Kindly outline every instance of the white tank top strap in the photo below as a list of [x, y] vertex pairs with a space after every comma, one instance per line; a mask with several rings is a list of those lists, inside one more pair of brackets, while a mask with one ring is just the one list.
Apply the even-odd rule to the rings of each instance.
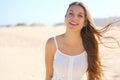
[[58, 44], [57, 43], [56, 36], [54, 36], [54, 40], [56, 48], [57, 50], [58, 48]]

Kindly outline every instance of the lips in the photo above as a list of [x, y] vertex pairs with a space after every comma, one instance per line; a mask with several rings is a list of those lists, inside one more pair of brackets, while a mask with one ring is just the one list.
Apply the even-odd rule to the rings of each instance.
[[77, 26], [79, 24], [77, 23], [72, 21], [68, 23], [72, 25], [74, 26]]

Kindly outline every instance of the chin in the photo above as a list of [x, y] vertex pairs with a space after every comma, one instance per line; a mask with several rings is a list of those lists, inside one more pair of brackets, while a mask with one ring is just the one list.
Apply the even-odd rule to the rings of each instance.
[[72, 29], [76, 29], [80, 30], [82, 28], [79, 26], [69, 25], [68, 28]]
[[79, 27], [74, 28], [76, 27], [72, 28], [74, 27], [69, 27], [69, 30], [74, 31], [81, 31], [82, 28], [77, 28]]

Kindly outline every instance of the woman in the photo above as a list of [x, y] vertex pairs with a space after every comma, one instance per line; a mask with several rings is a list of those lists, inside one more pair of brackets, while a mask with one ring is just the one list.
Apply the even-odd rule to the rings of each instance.
[[102, 35], [101, 34], [105, 31], [106, 31], [109, 26], [109, 25], [107, 26], [103, 29], [98, 31], [95, 27], [94, 23], [87, 9], [83, 3], [79, 2], [74, 2], [69, 5], [69, 6], [65, 16], [66, 32], [63, 34], [53, 37], [49, 39], [48, 40], [46, 44], [45, 54], [46, 70], [46, 80], [102, 80], [102, 73], [103, 75], [102, 66], [100, 60], [98, 48], [98, 41]]

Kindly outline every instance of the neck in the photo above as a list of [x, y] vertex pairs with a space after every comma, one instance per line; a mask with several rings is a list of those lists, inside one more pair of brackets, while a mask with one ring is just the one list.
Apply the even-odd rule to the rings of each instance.
[[67, 39], [67, 43], [69, 43], [71, 45], [78, 44], [82, 44], [82, 40], [81, 36], [80, 31], [66, 31], [65, 36], [66, 41]]

